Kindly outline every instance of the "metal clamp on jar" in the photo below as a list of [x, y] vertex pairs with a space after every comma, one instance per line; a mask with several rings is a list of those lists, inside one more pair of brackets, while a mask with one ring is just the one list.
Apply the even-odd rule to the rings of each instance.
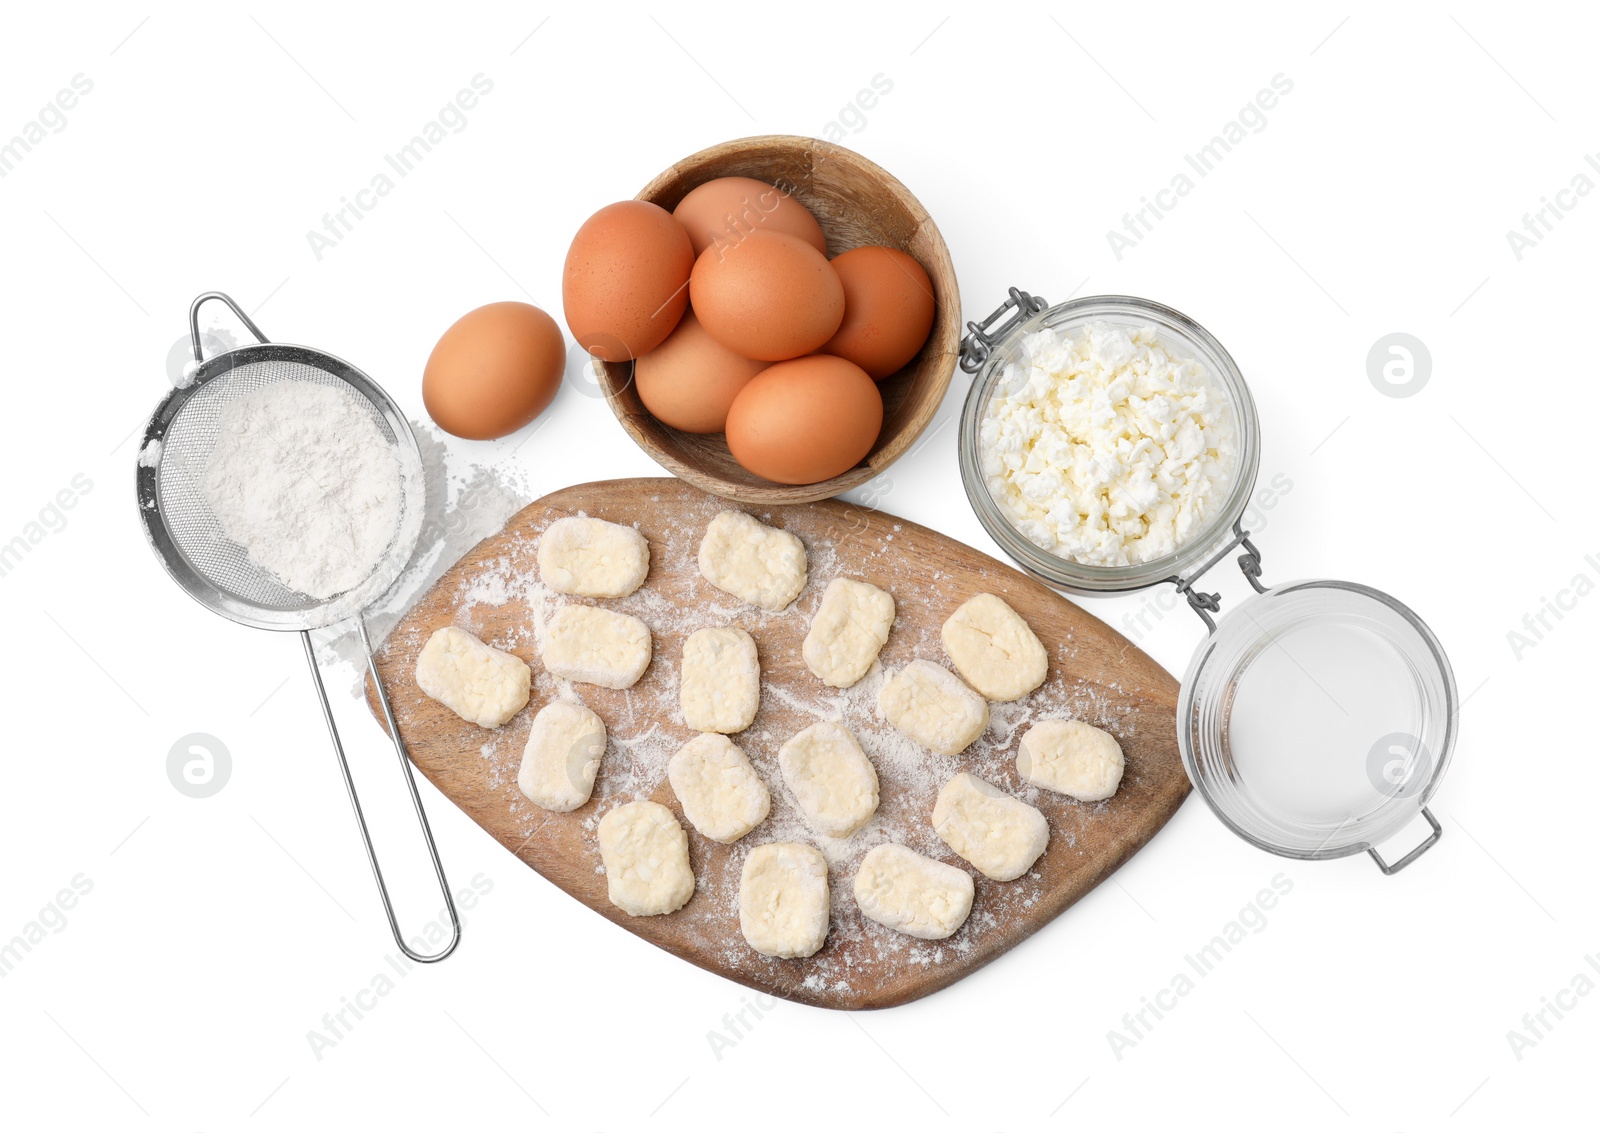
[[[1122, 296], [1087, 297], [1056, 305], [1014, 288], [1006, 301], [984, 321], [969, 323], [959, 365], [974, 378], [962, 412], [959, 449], [964, 489], [983, 527], [1020, 567], [1058, 590], [1084, 594], [1126, 592], [1171, 583], [1208, 629], [1181, 682], [1177, 730], [1183, 762], [1191, 782], [1216, 815], [1239, 836], [1269, 852], [1300, 859], [1334, 858], [1367, 851], [1386, 875], [1403, 869], [1440, 839], [1442, 829], [1426, 805], [1445, 773], [1456, 738], [1457, 693], [1450, 665], [1437, 638], [1416, 614], [1386, 593], [1348, 581], [1312, 580], [1269, 586], [1263, 580], [1262, 556], [1242, 523], [1259, 472], [1260, 428], [1253, 400], [1235, 361], [1210, 333], [1180, 312], [1145, 299]], [[1125, 566], [1090, 565], [1049, 551], [1022, 535], [992, 494], [982, 466], [981, 426], [1008, 367], [1028, 364], [1023, 341], [1043, 329], [1072, 334], [1093, 324], [1151, 331], [1170, 355], [1202, 364], [1228, 404], [1236, 447], [1232, 475], [1203, 529], [1165, 555]], [[1237, 564], [1256, 593], [1224, 615], [1220, 594], [1198, 588], [1204, 575], [1237, 551]], [[1421, 814], [1433, 831], [1422, 843], [1391, 864], [1376, 849]]]

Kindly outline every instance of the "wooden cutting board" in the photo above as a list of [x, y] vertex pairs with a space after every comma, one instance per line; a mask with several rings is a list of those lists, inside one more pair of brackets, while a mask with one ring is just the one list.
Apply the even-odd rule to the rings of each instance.
[[[904, 1003], [945, 987], [1009, 950], [1107, 878], [1166, 823], [1190, 790], [1176, 747], [1177, 681], [1127, 640], [1046, 587], [1006, 565], [920, 525], [839, 500], [749, 510], [762, 521], [796, 533], [807, 547], [809, 585], [786, 613], [768, 614], [717, 590], [699, 576], [696, 555], [707, 522], [730, 504], [675, 479], [633, 479], [574, 485], [530, 504], [445, 574], [396, 626], [377, 661], [412, 759], [434, 785], [525, 863], [604, 917], [686, 960], [772, 995], [830, 1008], [878, 1008]], [[732, 847], [709, 841], [685, 823], [698, 890], [687, 905], [672, 915], [634, 918], [609, 903], [594, 832], [599, 816], [622, 801], [648, 797], [683, 815], [664, 773], [667, 759], [693, 733], [683, 725], [677, 694], [682, 641], [694, 628], [742, 625], [757, 641], [763, 678], [761, 708], [751, 728], [731, 738], [745, 750], [773, 795], [770, 818]], [[637, 527], [648, 539], [653, 560], [645, 586], [629, 598], [596, 603], [636, 615], [652, 628], [654, 657], [632, 690], [567, 686], [607, 723], [608, 744], [592, 800], [572, 814], [546, 813], [520, 794], [515, 779], [533, 713], [562, 691], [539, 662], [534, 628], [566, 599], [538, 584], [535, 553], [539, 535], [552, 520], [578, 512]], [[851, 690], [829, 690], [804, 665], [800, 646], [827, 581], [841, 575], [873, 582], [894, 595], [898, 617], [880, 660], [891, 671], [920, 656], [948, 665], [938, 637], [942, 622], [968, 597], [985, 591], [1000, 595], [1028, 621], [1049, 652], [1046, 684], [1021, 701], [992, 707], [990, 731], [962, 755], [951, 759], [920, 749], [875, 716], [876, 696], [885, 674], [876, 667]], [[833, 909], [829, 940], [814, 957], [783, 961], [759, 955], [743, 939], [736, 910], [740, 870], [749, 846], [776, 840], [810, 840], [829, 856]], [[878, 768], [881, 802], [871, 823], [848, 841], [816, 838], [805, 828], [782, 783], [775, 754], [784, 740], [822, 718], [845, 720]], [[977, 897], [968, 923], [946, 941], [916, 941], [861, 917], [850, 884], [864, 852], [885, 840], [897, 841], [974, 873]], [[1029, 874], [1006, 884], [984, 879], [948, 850], [933, 831], [929, 817], [938, 788], [960, 770], [970, 771], [1039, 806], [1050, 824], [1050, 845]], [[465, 722], [421, 692], [413, 676], [418, 653], [434, 630], [451, 623], [525, 659], [534, 673], [529, 707], [498, 731]], [[1075, 716], [1116, 735], [1128, 762], [1120, 790], [1107, 802], [1089, 805], [1027, 786], [1015, 772], [1016, 745], [1031, 721], [1051, 716]]]

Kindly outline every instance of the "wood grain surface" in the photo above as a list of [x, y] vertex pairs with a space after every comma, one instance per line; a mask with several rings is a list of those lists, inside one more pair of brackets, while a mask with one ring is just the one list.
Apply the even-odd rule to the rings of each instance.
[[[705, 525], [729, 504], [676, 479], [632, 479], [567, 487], [528, 506], [452, 568], [402, 619], [381, 650], [378, 663], [412, 759], [434, 785], [524, 862], [602, 916], [692, 963], [773, 995], [829, 1008], [877, 1008], [901, 1004], [944, 987], [1008, 951], [1104, 880], [1164, 826], [1189, 791], [1175, 740], [1177, 681], [1122, 636], [1023, 573], [922, 526], [839, 500], [746, 510], [801, 537], [811, 562], [808, 586], [787, 612], [767, 614], [714, 588], [699, 576], [695, 558]], [[735, 736], [772, 793], [772, 815], [739, 843], [724, 847], [687, 828], [698, 890], [685, 908], [668, 915], [635, 919], [610, 904], [593, 833], [600, 815], [625, 800], [648, 797], [683, 815], [665, 775], [666, 760], [693, 733], [683, 725], [677, 690], [682, 641], [694, 628], [742, 625], [758, 643], [763, 679], [761, 708], [751, 728]], [[650, 542], [652, 561], [645, 587], [627, 599], [594, 603], [640, 616], [652, 629], [654, 654], [650, 667], [631, 691], [558, 684], [538, 661], [537, 628], [565, 599], [538, 583], [535, 552], [539, 535], [554, 518], [581, 513], [636, 526]], [[946, 665], [939, 626], [963, 600], [984, 591], [1001, 595], [1026, 619], [1049, 651], [1046, 684], [1019, 702], [992, 706], [991, 728], [972, 748], [952, 759], [921, 750], [877, 718], [874, 705], [885, 674], [920, 656]], [[829, 856], [833, 917], [826, 946], [808, 959], [780, 960], [758, 955], [743, 939], [737, 916], [738, 875], [749, 847], [775, 840], [810, 840]], [[777, 771], [777, 748], [791, 735], [821, 718], [844, 719], [878, 768], [881, 802], [873, 821], [848, 841], [813, 837], [805, 830]], [[863, 919], [850, 892], [856, 865], [871, 846], [890, 839], [973, 872], [977, 895], [969, 922], [946, 941], [918, 941]], [[990, 882], [954, 855], [934, 834], [929, 817], [938, 787], [961, 770], [970, 771], [1039, 806], [1050, 824], [1050, 844], [1031, 872], [1010, 883]], [[501, 729], [487, 731], [464, 721], [419, 691], [414, 676], [417, 654], [436, 628], [454, 623], [527, 660], [535, 676], [530, 706]], [[571, 814], [546, 813], [519, 794], [515, 778], [533, 714], [553, 697], [574, 694], [604, 719], [610, 736], [592, 800]], [[898, 617], [878, 666], [851, 690], [830, 690], [809, 673], [800, 646], [827, 581], [841, 575], [870, 581], [894, 594]], [[1124, 748], [1128, 767], [1115, 797], [1087, 805], [1024, 784], [1013, 766], [1018, 742], [1032, 720], [1073, 716], [1113, 732]]]
[[733, 458], [722, 433], [698, 435], [675, 430], [654, 418], [643, 405], [632, 379], [633, 363], [597, 363], [608, 402], [629, 436], [663, 467], [693, 484], [727, 499], [762, 505], [805, 502], [835, 496], [877, 476], [908, 450], [936, 414], [957, 364], [962, 330], [960, 298], [952, 258], [937, 226], [911, 191], [885, 170], [859, 154], [821, 139], [773, 134], [724, 142], [685, 158], [652, 180], [636, 197], [672, 210], [692, 188], [719, 177], [743, 176], [780, 186], [811, 211], [825, 234], [829, 259], [864, 244], [892, 247], [910, 254], [927, 271], [934, 290], [936, 317], [926, 344], [903, 369], [877, 383], [884, 402], [884, 420], [878, 439], [862, 463], [831, 479], [804, 486], [770, 482], [742, 468]]

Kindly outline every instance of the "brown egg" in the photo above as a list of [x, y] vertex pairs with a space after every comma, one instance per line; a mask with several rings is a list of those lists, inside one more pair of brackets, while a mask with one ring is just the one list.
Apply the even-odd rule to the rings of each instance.
[[423, 371], [422, 392], [426, 410], [439, 427], [456, 436], [476, 440], [494, 439], [511, 434], [534, 420], [555, 399], [565, 367], [565, 342], [558, 324], [540, 308], [521, 302], [496, 302], [468, 312], [447, 329], [434, 348]]
[[744, 386], [769, 363], [741, 357], [711, 338], [692, 310], [685, 313], [674, 332], [657, 348], [635, 361], [634, 381], [641, 399], [652, 415], [669, 426], [691, 433], [715, 433], [723, 430], [731, 403]]
[[788, 192], [765, 182], [745, 177], [723, 177], [706, 182], [691, 190], [673, 210], [673, 215], [687, 230], [697, 257], [714, 244], [726, 246], [736, 243], [753, 230], [775, 231], [798, 237], [825, 254], [826, 242], [822, 229], [810, 211]]
[[763, 478], [785, 484], [811, 484], [844, 473], [865, 458], [881, 432], [883, 403], [874, 381], [856, 364], [830, 355], [814, 355], [777, 363], [762, 371], [741, 390], [729, 410], [725, 434], [730, 451], [743, 468]]
[[694, 250], [681, 225], [659, 206], [642, 201], [624, 201], [604, 207], [586, 221], [573, 238], [564, 266], [563, 303], [568, 326], [579, 345], [597, 357], [612, 362], [636, 358], [659, 345], [674, 329], [688, 303], [687, 282], [694, 263]]
[[843, 253], [831, 260], [845, 291], [845, 313], [841, 326], [821, 350], [854, 361], [875, 380], [881, 380], [900, 370], [918, 353], [931, 331], [936, 311], [932, 284], [926, 271], [913, 257], [897, 249], [866, 245]]
[[690, 283], [691, 302], [705, 329], [724, 346], [744, 357], [772, 361], [790, 359], [815, 351], [835, 334], [844, 315], [845, 297], [838, 275], [820, 252], [799, 238], [775, 232], [755, 231], [731, 247], [709, 246], [695, 261]]

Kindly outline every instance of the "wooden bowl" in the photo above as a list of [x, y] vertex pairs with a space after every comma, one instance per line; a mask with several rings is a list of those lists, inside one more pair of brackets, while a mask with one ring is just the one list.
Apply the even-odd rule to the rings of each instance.
[[672, 210], [693, 187], [723, 176], [747, 176], [783, 187], [814, 214], [826, 237], [829, 258], [861, 245], [884, 245], [907, 252], [925, 268], [934, 286], [936, 307], [933, 329], [920, 352], [906, 367], [877, 384], [884, 400], [884, 423], [876, 443], [863, 462], [841, 475], [810, 485], [781, 485], [746, 471], [734, 460], [722, 434], [697, 435], [676, 430], [655, 419], [645, 408], [632, 381], [633, 363], [595, 363], [607, 400], [624, 429], [642, 449], [671, 473], [717, 496], [750, 504], [809, 502], [833, 496], [873, 479], [906, 452], [937, 412], [957, 364], [961, 329], [959, 294], [950, 254], [934, 222], [906, 187], [880, 167], [856, 153], [817, 139], [794, 136], [762, 136], [735, 140], [706, 149], [674, 165], [650, 182], [636, 197]]

